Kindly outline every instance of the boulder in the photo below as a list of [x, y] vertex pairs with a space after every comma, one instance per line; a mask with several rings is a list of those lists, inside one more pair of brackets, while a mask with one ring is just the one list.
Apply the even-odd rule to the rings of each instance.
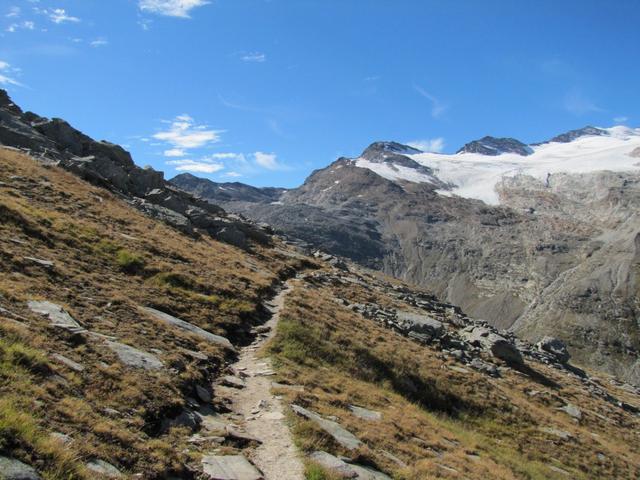
[[0, 456], [0, 478], [7, 480], [41, 480], [41, 478], [32, 467], [18, 460], [11, 458]]
[[557, 360], [561, 363], [566, 363], [569, 361], [570, 357], [566, 344], [561, 340], [554, 337], [546, 336], [536, 344], [537, 349], [540, 351], [549, 353], [556, 357]]
[[162, 368], [163, 364], [155, 355], [142, 351], [130, 346], [118, 342], [110, 341], [106, 342], [107, 347], [113, 351], [118, 357], [121, 362], [128, 366], [149, 370], [157, 370]]
[[116, 467], [109, 463], [105, 461], [98, 459], [93, 459], [86, 464], [86, 468], [91, 471], [99, 474], [104, 476], [108, 478], [122, 478], [123, 476], [121, 472]]
[[291, 407], [295, 413], [315, 423], [327, 433], [333, 437], [335, 441], [348, 450], [356, 450], [362, 445], [361, 441], [351, 433], [334, 421], [325, 419], [316, 413], [308, 410], [300, 406], [292, 404]]
[[192, 430], [198, 429], [202, 423], [202, 416], [196, 412], [185, 408], [174, 418], [166, 418], [162, 421], [161, 430], [164, 431], [174, 427], [186, 427]]
[[353, 405], [349, 405], [348, 407], [351, 412], [357, 417], [366, 420], [373, 421], [377, 421], [381, 420], [382, 416], [380, 412], [370, 410], [359, 406]]
[[142, 307], [142, 310], [159, 320], [165, 323], [176, 327], [182, 330], [186, 331], [212, 343], [214, 343], [232, 351], [236, 350], [227, 338], [213, 334], [203, 329], [181, 319], [177, 318], [158, 310], [148, 307]]
[[440, 322], [426, 315], [417, 314], [409, 312], [399, 311], [397, 313], [397, 326], [406, 334], [415, 333], [421, 335], [425, 335], [431, 338], [437, 338], [442, 336], [445, 332], [444, 325]]
[[60, 354], [53, 354], [52, 357], [55, 360], [65, 365], [72, 370], [77, 372], [82, 372], [86, 368], [82, 365]]
[[67, 330], [73, 333], [80, 333], [85, 331], [73, 317], [60, 306], [51, 302], [45, 301], [29, 301], [28, 304], [29, 309], [33, 312], [48, 317], [51, 326]]
[[480, 348], [491, 353], [495, 357], [512, 364], [523, 364], [524, 362], [522, 355], [516, 346], [504, 337], [495, 333], [486, 327], [477, 326], [469, 329], [463, 329], [460, 333], [465, 340], [472, 345]]
[[358, 474], [351, 466], [339, 458], [324, 451], [314, 451], [309, 457], [309, 459], [339, 477], [344, 478], [355, 478]]
[[201, 461], [203, 472], [208, 480], [262, 480], [263, 476], [258, 469], [254, 466], [242, 455], [204, 455]]

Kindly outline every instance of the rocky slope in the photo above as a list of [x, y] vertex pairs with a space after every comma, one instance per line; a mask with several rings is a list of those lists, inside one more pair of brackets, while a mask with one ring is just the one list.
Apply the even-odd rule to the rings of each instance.
[[[640, 221], [637, 215], [639, 174], [633, 154], [640, 146], [639, 132], [619, 127], [607, 130], [585, 127], [536, 145], [525, 145], [513, 139], [485, 138], [466, 145], [458, 155], [423, 154], [393, 142], [377, 142], [356, 159], [342, 158], [311, 175], [301, 187], [284, 192], [277, 200], [221, 202], [227, 208], [270, 223], [280, 231], [310, 244], [419, 285], [426, 286], [442, 298], [461, 306], [465, 311], [500, 328], [510, 328], [534, 342], [549, 334], [563, 338], [578, 361], [634, 382], [640, 383], [638, 315], [638, 264], [637, 237]], [[195, 185], [210, 185], [208, 180], [185, 182], [181, 175], [171, 181], [192, 192]]]
[[[310, 258], [288, 247], [277, 236], [230, 245], [215, 229], [189, 228], [139, 206], [153, 203], [132, 193], [146, 191], [135, 179], [147, 177], [131, 164], [123, 183], [111, 184], [107, 174], [70, 167], [67, 151], [56, 144], [57, 161], [42, 150], [34, 157], [20, 151], [16, 144], [0, 150], [0, 476], [10, 479], [59, 480], [122, 478], [209, 480], [224, 478], [252, 480], [302, 479], [303, 464], [306, 478], [413, 479], [464, 477], [474, 479], [638, 478], [640, 461], [638, 446], [640, 394], [634, 387], [577, 368], [561, 340], [548, 338], [535, 345], [499, 330], [424, 291], [320, 252]], [[344, 163], [342, 168], [354, 168], [353, 182], [368, 181], [394, 192], [399, 187], [368, 170]], [[203, 206], [204, 212], [215, 209], [221, 220], [265, 235], [264, 229], [225, 214], [219, 207]], [[5, 143], [17, 126], [0, 123]], [[178, 191], [177, 198], [193, 207], [201, 203]], [[100, 161], [123, 167], [109, 153]], [[22, 124], [29, 116], [9, 105]], [[165, 194], [174, 190], [161, 183], [153, 186]], [[180, 213], [163, 205], [165, 215]], [[266, 350], [255, 351], [273, 337]]]

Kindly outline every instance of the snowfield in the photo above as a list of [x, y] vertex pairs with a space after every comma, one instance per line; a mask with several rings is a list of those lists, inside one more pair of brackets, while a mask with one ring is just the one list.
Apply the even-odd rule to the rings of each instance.
[[[421, 165], [431, 168], [438, 179], [454, 186], [449, 190], [438, 190], [441, 195], [454, 195], [481, 200], [489, 204], [499, 204], [499, 199], [495, 188], [502, 178], [523, 174], [544, 181], [549, 174], [561, 173], [586, 173], [600, 171], [633, 171], [640, 170], [640, 159], [628, 155], [640, 145], [640, 128], [633, 129], [627, 127], [617, 126], [604, 129], [609, 134], [602, 136], [585, 136], [568, 143], [548, 143], [531, 146], [534, 153], [526, 157], [515, 154], [504, 154], [497, 156], [488, 156], [474, 153], [448, 154], [424, 153], [406, 155]], [[395, 181], [400, 180], [419, 183], [425, 182], [434, 183], [435, 178], [419, 172], [412, 168], [386, 163], [378, 163], [359, 158], [356, 162], [356, 166], [370, 169], [385, 178]]]

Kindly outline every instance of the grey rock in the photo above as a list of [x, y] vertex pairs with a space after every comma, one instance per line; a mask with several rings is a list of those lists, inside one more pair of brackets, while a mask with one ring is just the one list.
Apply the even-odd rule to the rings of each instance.
[[225, 456], [217, 455], [204, 455], [201, 462], [203, 472], [208, 480], [262, 480], [263, 476], [258, 469], [254, 466], [242, 455], [229, 455]]
[[470, 344], [481, 348], [492, 353], [492, 355], [509, 363], [518, 364], [525, 363], [520, 352], [515, 345], [502, 336], [495, 333], [488, 328], [478, 326], [466, 331], [462, 330], [461, 334]]
[[174, 427], [186, 427], [192, 430], [192, 431], [197, 429], [201, 426], [202, 422], [202, 416], [195, 412], [191, 410], [184, 408], [175, 418], [167, 418], [162, 421], [161, 429], [164, 431]]
[[149, 370], [157, 370], [163, 368], [163, 364], [155, 355], [118, 342], [107, 341], [105, 345], [116, 354], [121, 362], [128, 366]]
[[28, 261], [36, 264], [49, 269], [54, 267], [54, 263], [55, 262], [46, 260], [27, 256], [23, 258]]
[[29, 309], [33, 312], [48, 317], [51, 326], [67, 330], [73, 332], [81, 332], [85, 331], [76, 320], [75, 320], [60, 306], [51, 302], [45, 301], [29, 301], [28, 304]]
[[353, 405], [349, 405], [348, 407], [351, 412], [357, 417], [365, 420], [374, 421], [380, 421], [383, 415], [379, 412], [367, 409], [359, 406]]
[[212, 400], [212, 394], [210, 390], [206, 388], [196, 384], [195, 389], [197, 397], [203, 402], [206, 403], [210, 403]]
[[52, 354], [52, 358], [65, 365], [72, 370], [77, 372], [81, 372], [85, 370], [84, 366], [60, 354]]
[[213, 334], [203, 329], [181, 319], [172, 316], [168, 314], [149, 307], [142, 307], [142, 310], [150, 314], [157, 319], [165, 323], [182, 329], [212, 343], [217, 344], [229, 350], [235, 351], [235, 349], [231, 343], [227, 338]]
[[229, 375], [225, 376], [220, 379], [220, 384], [225, 386], [234, 388], [241, 389], [245, 387], [245, 384], [243, 380], [237, 377]]
[[539, 429], [544, 432], [555, 436], [563, 440], [569, 440], [573, 438], [573, 435], [569, 432], [552, 427], [543, 427]]
[[444, 334], [444, 326], [441, 322], [426, 315], [421, 315], [409, 312], [399, 311], [397, 313], [397, 320], [399, 328], [407, 333], [411, 332], [428, 336], [434, 338], [438, 338]]
[[86, 468], [91, 471], [107, 477], [108, 478], [122, 478], [123, 476], [121, 472], [116, 467], [109, 463], [105, 461], [98, 459], [94, 459], [86, 463]]
[[11, 458], [0, 456], [0, 474], [2, 479], [9, 480], [41, 480], [41, 478], [33, 468], [26, 464], [18, 460]]
[[579, 421], [582, 417], [582, 412], [576, 405], [569, 403], [562, 407], [561, 408], [562, 412], [563, 411], [573, 418]]
[[72, 437], [66, 434], [59, 432], [53, 432], [49, 435], [57, 441], [65, 445], [69, 444], [73, 441]]
[[354, 464], [350, 464], [351, 468], [355, 471], [359, 480], [392, 480], [391, 477], [379, 471], [372, 468], [358, 465]]
[[542, 340], [537, 343], [536, 346], [538, 350], [549, 353], [553, 355], [562, 363], [566, 363], [569, 361], [570, 357], [566, 344], [561, 340], [550, 336], [545, 336]]
[[342, 478], [354, 478], [358, 476], [358, 474], [352, 466], [335, 456], [323, 451], [316, 451], [309, 455], [309, 459], [334, 474]]
[[333, 437], [335, 441], [348, 450], [356, 450], [362, 445], [361, 441], [351, 433], [334, 421], [325, 419], [319, 415], [300, 406], [292, 404], [291, 407], [295, 413], [314, 422], [327, 433]]

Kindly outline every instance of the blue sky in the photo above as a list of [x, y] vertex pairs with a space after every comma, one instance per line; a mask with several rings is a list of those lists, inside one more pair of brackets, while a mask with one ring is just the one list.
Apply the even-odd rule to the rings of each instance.
[[376, 139], [412, 142], [433, 150], [453, 152], [466, 142], [485, 135], [512, 136], [526, 142], [540, 141], [564, 131], [590, 124], [607, 127], [615, 124], [640, 125], [639, 1], [633, 0], [493, 1], [414, 0], [0, 0], [0, 83], [22, 107], [46, 116], [63, 118], [92, 137], [122, 144], [131, 151], [137, 163], [165, 171], [167, 179], [184, 170], [219, 181], [241, 181], [260, 186], [297, 186], [314, 169], [323, 167], [340, 156], [355, 156]]

